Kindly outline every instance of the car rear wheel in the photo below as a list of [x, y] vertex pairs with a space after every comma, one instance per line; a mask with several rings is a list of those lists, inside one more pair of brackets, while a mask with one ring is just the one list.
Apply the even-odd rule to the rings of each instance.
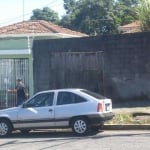
[[0, 120], [0, 136], [3, 137], [7, 136], [12, 132], [12, 128], [11, 124], [8, 120], [4, 119]]
[[75, 118], [72, 123], [72, 129], [75, 134], [80, 135], [86, 135], [88, 133], [89, 129], [89, 124], [87, 119], [83, 117], [78, 117], [80, 118]]

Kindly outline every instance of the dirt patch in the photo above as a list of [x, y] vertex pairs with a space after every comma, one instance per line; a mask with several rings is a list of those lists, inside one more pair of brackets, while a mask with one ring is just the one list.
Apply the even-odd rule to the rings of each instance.
[[127, 124], [132, 124], [139, 125], [140, 123], [140, 125], [144, 124], [142, 125], [146, 124], [150, 124], [150, 108], [136, 108], [132, 109], [134, 108], [130, 109], [132, 108], [127, 109], [123, 108], [124, 109], [116, 109], [114, 110], [115, 116], [113, 119], [105, 123], [110, 124], [116, 124], [120, 125]]
[[141, 112], [136, 112], [132, 114], [134, 119], [137, 121], [142, 121], [143, 122], [145, 120], [150, 120], [150, 113], [147, 113], [143, 112], [145, 113]]

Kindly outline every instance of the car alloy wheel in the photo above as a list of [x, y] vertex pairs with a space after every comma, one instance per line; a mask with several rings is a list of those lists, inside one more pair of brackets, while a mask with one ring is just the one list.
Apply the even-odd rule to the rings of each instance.
[[86, 118], [78, 118], [74, 119], [74, 120], [72, 124], [72, 128], [74, 132], [75, 133], [79, 135], [83, 135], [87, 133], [88, 131], [88, 122]]
[[6, 136], [10, 134], [12, 130], [11, 125], [12, 124], [8, 123], [10, 122], [4, 119], [3, 118], [0, 122], [0, 136]]

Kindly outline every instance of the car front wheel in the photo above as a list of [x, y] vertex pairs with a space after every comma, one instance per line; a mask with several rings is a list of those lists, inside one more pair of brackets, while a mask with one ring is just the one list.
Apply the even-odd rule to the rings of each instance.
[[72, 123], [72, 129], [75, 134], [79, 135], [83, 135], [87, 134], [89, 130], [89, 126], [88, 121], [86, 118], [80, 117], [79, 118], [75, 118]]
[[5, 119], [1, 119], [3, 120], [0, 120], [0, 136], [3, 137], [8, 136], [12, 131], [12, 127], [9, 121]]

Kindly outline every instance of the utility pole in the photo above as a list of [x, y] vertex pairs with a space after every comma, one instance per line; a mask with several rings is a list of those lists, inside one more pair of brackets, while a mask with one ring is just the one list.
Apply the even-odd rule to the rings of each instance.
[[24, 0], [23, 1], [23, 6], [22, 4], [23, 9], [22, 7], [23, 11], [23, 17], [22, 15], [23, 19], [24, 22]]

